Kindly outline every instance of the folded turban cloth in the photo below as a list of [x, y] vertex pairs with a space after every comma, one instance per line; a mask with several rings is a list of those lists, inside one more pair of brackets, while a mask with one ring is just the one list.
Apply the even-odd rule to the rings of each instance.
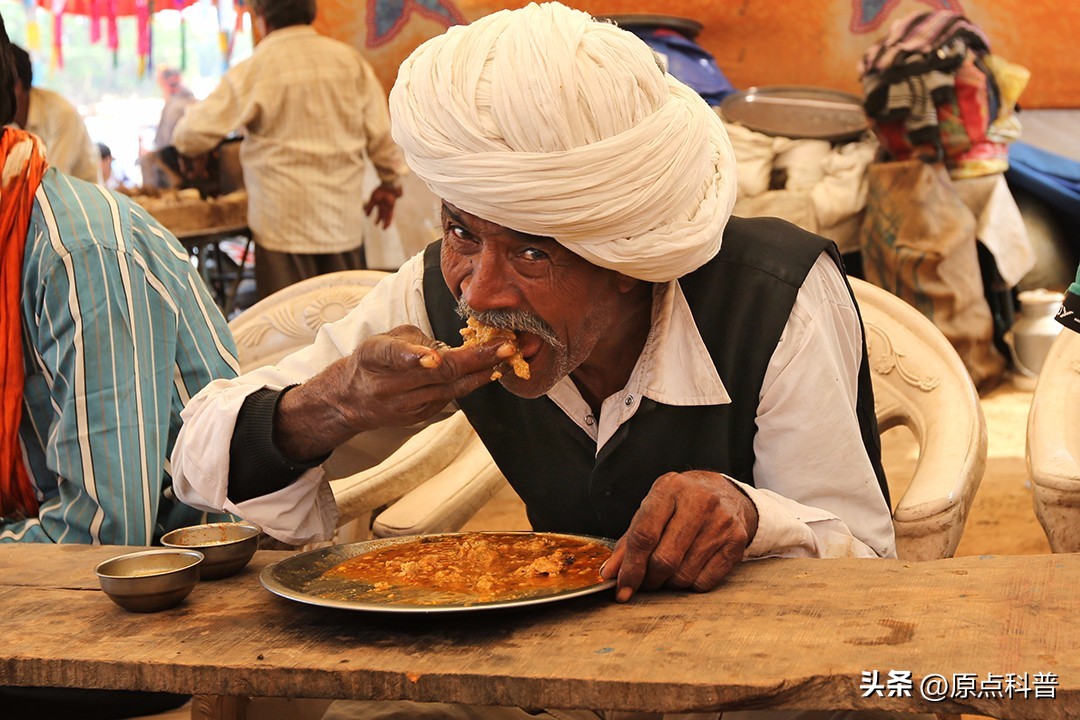
[[454, 27], [419, 46], [403, 64], [389, 98], [394, 136], [411, 168], [441, 199], [475, 216], [524, 233], [550, 237], [592, 263], [647, 281], [668, 281], [696, 269], [716, 255], [735, 200], [736, 170], [734, 154], [719, 116], [691, 89], [663, 71], [653, 51], [634, 34], [553, 1], [494, 13], [467, 25]]

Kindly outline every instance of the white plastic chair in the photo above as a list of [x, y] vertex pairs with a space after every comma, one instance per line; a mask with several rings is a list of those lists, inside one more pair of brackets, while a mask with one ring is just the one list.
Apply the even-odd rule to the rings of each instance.
[[[422, 429], [410, 428], [368, 433], [335, 451], [325, 465], [340, 513], [338, 542], [375, 537], [456, 531], [506, 483], [463, 414], [459, 411]], [[363, 270], [326, 274], [294, 284], [257, 303], [230, 322], [243, 371], [274, 362], [311, 342], [323, 324], [340, 319], [357, 305], [368, 291], [389, 274], [381, 271]]]
[[1063, 329], [1053, 343], [1040, 371], [1028, 416], [1026, 458], [1032, 484], [1035, 513], [1046, 534], [1053, 552], [1080, 552], [1080, 334]]
[[857, 279], [850, 280], [863, 317], [880, 433], [901, 425], [909, 428], [918, 443], [919, 455], [912, 480], [902, 496], [894, 499], [893, 517], [898, 555], [901, 559], [926, 560], [952, 557], [960, 540], [970, 507], [985, 469], [987, 453], [987, 430], [978, 395], [968, 372], [953, 347], [935, 325], [912, 306], [882, 288]]

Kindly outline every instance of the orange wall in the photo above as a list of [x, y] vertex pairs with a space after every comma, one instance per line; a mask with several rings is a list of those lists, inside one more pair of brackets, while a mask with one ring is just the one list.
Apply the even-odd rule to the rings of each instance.
[[[738, 89], [754, 85], [809, 84], [861, 93], [855, 66], [863, 51], [884, 34], [891, 22], [912, 12], [943, 7], [963, 12], [989, 36], [992, 51], [1028, 68], [1033, 76], [1019, 103], [1025, 107], [1080, 107], [1080, 61], [1075, 50], [1080, 31], [1080, 6], [1070, 0], [674, 0], [578, 0], [572, 4], [593, 14], [664, 13], [695, 19], [706, 26], [697, 41], [715, 56], [721, 69]], [[392, 85], [399, 63], [422, 41], [443, 31], [449, 24], [466, 22], [503, 7], [521, 7], [525, 1], [472, 0], [319, 0], [318, 30], [361, 48], [374, 65], [387, 88]]]

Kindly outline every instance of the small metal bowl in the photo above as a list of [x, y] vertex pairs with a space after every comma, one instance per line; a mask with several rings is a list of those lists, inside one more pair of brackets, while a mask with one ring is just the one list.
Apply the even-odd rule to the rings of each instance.
[[188, 527], [174, 530], [164, 535], [161, 540], [164, 546], [175, 548], [196, 549], [206, 557], [200, 569], [202, 579], [207, 580], [222, 578], [235, 574], [247, 565], [257, 549], [261, 528], [256, 525], [245, 522], [220, 522]]
[[155, 612], [173, 607], [186, 598], [200, 579], [200, 566], [204, 558], [202, 553], [196, 550], [152, 549], [119, 556], [100, 563], [95, 569], [103, 591], [118, 605], [132, 612]]

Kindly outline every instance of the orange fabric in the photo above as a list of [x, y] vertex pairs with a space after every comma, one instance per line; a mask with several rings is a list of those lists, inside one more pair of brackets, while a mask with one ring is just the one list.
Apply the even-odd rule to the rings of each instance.
[[43, 147], [36, 137], [12, 128], [5, 128], [0, 136], [0, 166], [3, 180], [0, 189], [0, 316], [0, 430], [0, 516], [33, 517], [37, 515], [38, 504], [22, 455], [18, 434], [23, 404], [24, 372], [21, 339], [21, 285], [23, 258], [29, 222], [35, 194], [47, 167]]

